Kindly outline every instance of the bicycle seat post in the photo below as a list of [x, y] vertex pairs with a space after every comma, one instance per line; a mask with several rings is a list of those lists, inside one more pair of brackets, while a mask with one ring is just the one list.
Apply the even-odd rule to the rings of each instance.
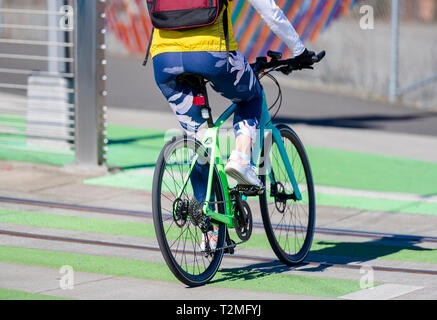
[[193, 103], [195, 106], [199, 106], [201, 110], [201, 114], [203, 119], [207, 121], [208, 127], [211, 128], [215, 126], [213, 119], [208, 97], [206, 86], [207, 80], [203, 76], [189, 73], [185, 73], [178, 76], [178, 81], [186, 83], [191, 87], [197, 92], [198, 92], [197, 96], [194, 96]]
[[[203, 89], [203, 93], [202, 93], [196, 97], [195, 96], [194, 105], [199, 105], [201, 109], [202, 118], [206, 120], [209, 128], [211, 128], [215, 126], [212, 115], [211, 109], [209, 103], [207, 92], [205, 84], [204, 83]], [[198, 104], [196, 104], [196, 99]]]

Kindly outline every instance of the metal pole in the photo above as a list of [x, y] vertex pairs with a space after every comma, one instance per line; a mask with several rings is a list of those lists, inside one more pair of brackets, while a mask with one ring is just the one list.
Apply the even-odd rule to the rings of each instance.
[[94, 169], [105, 165], [105, 146], [106, 142], [105, 131], [105, 99], [106, 93], [104, 84], [105, 72], [104, 67], [106, 63], [104, 54], [105, 34], [104, 24], [105, 0], [74, 0], [75, 31], [74, 35], [75, 45], [75, 85], [76, 133], [75, 139], [76, 165], [83, 167], [87, 167]]
[[399, 0], [392, 0], [392, 24], [391, 47], [391, 65], [390, 76], [389, 99], [392, 103], [397, 99], [398, 93], [398, 79], [399, 57], [399, 17], [400, 13], [399, 8]]
[[[0, 15], [0, 24], [3, 24], [3, 16], [1, 12]], [[2, 0], [0, 0], [0, 8], [4, 7], [3, 6]], [[3, 30], [0, 26], [0, 35], [2, 35], [3, 31]]]

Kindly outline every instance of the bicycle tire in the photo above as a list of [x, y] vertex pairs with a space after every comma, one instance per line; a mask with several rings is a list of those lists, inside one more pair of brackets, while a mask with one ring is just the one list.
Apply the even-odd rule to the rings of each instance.
[[[222, 259], [224, 253], [224, 249], [218, 249], [209, 255], [205, 254], [200, 248], [199, 243], [201, 240], [202, 231], [188, 218], [183, 226], [181, 221], [178, 224], [174, 217], [175, 216], [174, 207], [168, 208], [163, 208], [163, 200], [170, 203], [173, 195], [177, 201], [174, 191], [169, 192], [169, 185], [163, 178], [166, 172], [166, 168], [171, 159], [171, 155], [180, 148], [186, 148], [198, 154], [207, 154], [202, 145], [197, 141], [185, 136], [181, 136], [174, 138], [165, 145], [158, 158], [154, 174], [152, 196], [152, 206], [154, 226], [156, 235], [160, 249], [165, 261], [169, 268], [178, 280], [190, 287], [200, 286], [205, 284], [211, 280], [219, 269]], [[216, 168], [214, 168], [213, 184], [215, 196], [217, 201], [223, 201], [224, 197], [223, 192]], [[226, 232], [226, 226], [223, 224], [218, 224], [218, 237], [217, 248], [224, 247]], [[186, 197], [186, 200], [192, 200], [195, 195], [190, 195], [188, 189], [191, 184], [188, 180], [186, 189], [181, 197]], [[217, 206], [219, 212], [224, 213], [224, 205], [219, 203]], [[175, 188], [180, 187], [180, 184], [174, 183]], [[180, 235], [174, 236], [178, 231], [180, 231]]]
[[[290, 266], [298, 264], [304, 261], [310, 250], [313, 238], [316, 216], [316, 210], [313, 180], [309, 161], [302, 143], [296, 133], [290, 128], [282, 123], [275, 126], [280, 132], [299, 186], [304, 197], [302, 201], [292, 200], [286, 200], [285, 204], [278, 198], [272, 197], [272, 190], [276, 187], [272, 185], [267, 173], [259, 176], [266, 187], [266, 191], [259, 198], [262, 217], [265, 231], [271, 246], [278, 259], [285, 264]], [[292, 188], [285, 170], [282, 160], [279, 155], [275, 161], [274, 156], [276, 142], [274, 140], [269, 150], [262, 150], [264, 158], [271, 161], [272, 170], [276, 181], [282, 183], [278, 187], [284, 189], [285, 193], [292, 194]], [[297, 209], [282, 208], [281, 205], [300, 206], [308, 208], [306, 218], [303, 222], [298, 220], [301, 216], [301, 210], [299, 206]], [[302, 177], [304, 177], [306, 187], [303, 189]], [[294, 150], [294, 155], [289, 152]], [[285, 190], [287, 185], [289, 190]]]

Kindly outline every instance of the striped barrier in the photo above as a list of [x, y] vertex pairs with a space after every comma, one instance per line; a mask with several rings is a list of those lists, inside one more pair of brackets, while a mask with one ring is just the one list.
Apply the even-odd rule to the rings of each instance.
[[[303, 40], [315, 41], [322, 32], [335, 20], [348, 13], [358, 0], [277, 0], [277, 5], [281, 7], [287, 17], [293, 24]], [[132, 54], [141, 54], [145, 52], [152, 29], [146, 6], [146, 0], [110, 0], [107, 7], [107, 23], [109, 28], [118, 40], [122, 42], [127, 51]], [[233, 8], [232, 19], [234, 27], [234, 35], [239, 45], [239, 49], [250, 61], [261, 55], [265, 55], [268, 50], [281, 51], [285, 57], [291, 53], [278, 37], [272, 33], [253, 7], [245, 0], [233, 0]]]

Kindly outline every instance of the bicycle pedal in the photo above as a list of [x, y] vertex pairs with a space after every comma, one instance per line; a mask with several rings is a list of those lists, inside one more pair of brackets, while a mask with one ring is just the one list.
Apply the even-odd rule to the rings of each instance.
[[227, 246], [225, 247], [224, 252], [226, 254], [234, 254], [235, 250], [233, 249], [236, 247], [236, 243], [231, 238], [228, 243], [227, 241]]
[[237, 190], [246, 196], [256, 196], [261, 195], [264, 193], [265, 189], [264, 187], [262, 188], [256, 187], [258, 186], [248, 185], [237, 185]]

